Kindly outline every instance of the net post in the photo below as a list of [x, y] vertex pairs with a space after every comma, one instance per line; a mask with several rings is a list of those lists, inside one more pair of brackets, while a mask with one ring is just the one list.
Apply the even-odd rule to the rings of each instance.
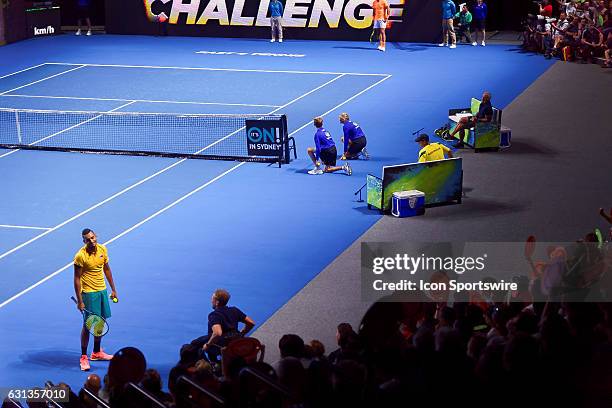
[[15, 112], [16, 130], [17, 130], [18, 144], [22, 144], [21, 126], [19, 118], [19, 111], [16, 110]]
[[284, 113], [281, 117], [281, 125], [282, 123], [281, 130], [282, 134], [281, 138], [283, 145], [283, 152], [284, 156], [283, 160], [285, 164], [289, 164], [290, 162], [290, 157], [288, 137], [288, 132], [287, 117]]

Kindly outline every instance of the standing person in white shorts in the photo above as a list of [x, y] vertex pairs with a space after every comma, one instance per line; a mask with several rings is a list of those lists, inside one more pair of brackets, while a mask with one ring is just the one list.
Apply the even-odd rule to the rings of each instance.
[[279, 42], [283, 43], [283, 38], [282, 23], [281, 21], [283, 13], [283, 7], [282, 3], [278, 0], [272, 0], [269, 5], [270, 16], [271, 26], [271, 33], [272, 37], [270, 42], [275, 42], [277, 37]]
[[387, 25], [387, 21], [390, 13], [390, 9], [388, 4], [386, 0], [374, 0], [372, 5], [373, 13], [373, 28], [379, 31], [379, 44], [378, 49], [384, 52], [386, 44], [386, 37], [385, 30]]

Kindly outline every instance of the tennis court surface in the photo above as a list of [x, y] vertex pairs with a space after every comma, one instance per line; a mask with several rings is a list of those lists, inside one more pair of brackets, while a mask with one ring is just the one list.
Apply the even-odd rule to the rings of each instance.
[[[353, 193], [365, 183], [366, 173], [379, 174], [383, 165], [415, 161], [417, 147], [410, 133], [424, 126], [429, 132], [445, 120], [443, 106], [458, 106], [487, 87], [502, 109], [551, 65], [548, 61], [514, 53], [510, 46], [488, 46], [483, 49], [459, 48], [453, 53], [424, 45], [399, 46], [384, 55], [360, 43], [290, 41], [283, 44], [285, 52], [305, 55], [300, 58], [255, 56], [252, 52], [270, 52], [276, 44], [247, 40], [97, 36], [86, 38], [61, 36], [27, 41], [0, 48], [0, 142], [38, 145], [55, 144], [131, 150], [174, 148], [225, 156], [244, 154], [232, 140], [243, 136], [241, 122], [227, 122], [228, 115], [287, 115], [289, 135], [296, 139], [298, 159], [280, 167], [264, 163], [0, 149], [0, 272], [3, 280], [0, 289], [0, 383], [14, 385], [42, 384], [46, 380], [64, 380], [77, 387], [85, 379], [78, 366], [80, 317], [69, 298], [73, 293], [72, 257], [81, 245], [81, 229], [92, 228], [107, 246], [120, 300], [115, 306], [103, 347], [110, 353], [128, 344], [140, 348], [164, 379], [178, 358], [178, 347], [205, 332], [211, 292], [218, 287], [228, 288], [234, 302], [259, 324], [266, 320], [381, 217], [356, 200]], [[305, 154], [314, 133], [312, 118], [321, 114], [338, 145], [341, 133], [338, 114], [345, 111], [363, 126], [373, 160], [353, 163], [353, 175], [308, 176], [311, 165]], [[483, 68], [480, 74], [461, 82], [452, 68], [469, 58]], [[201, 54], [205, 51], [249, 51], [248, 55]], [[92, 373], [104, 374], [106, 363], [92, 363]]]

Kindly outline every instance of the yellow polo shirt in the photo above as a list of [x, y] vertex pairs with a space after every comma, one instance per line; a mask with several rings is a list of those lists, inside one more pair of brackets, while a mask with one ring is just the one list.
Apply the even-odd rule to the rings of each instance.
[[437, 160], [441, 160], [445, 159], [445, 153], [448, 153], [451, 149], [441, 144], [437, 143], [431, 143], [423, 147], [419, 152], [419, 157], [418, 162], [424, 162]]
[[109, 260], [106, 247], [101, 244], [97, 244], [97, 248], [96, 252], [90, 255], [86, 250], [87, 246], [83, 246], [77, 253], [74, 258], [74, 264], [82, 268], [81, 280], [82, 292], [91, 292], [100, 291], [106, 289], [103, 267]]

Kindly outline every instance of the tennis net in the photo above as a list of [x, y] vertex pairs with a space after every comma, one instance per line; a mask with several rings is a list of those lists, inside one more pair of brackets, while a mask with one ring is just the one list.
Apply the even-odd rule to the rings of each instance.
[[[41, 110], [0, 108], [0, 147], [14, 149], [72, 151], [98, 153], [179, 157], [219, 160], [230, 160], [285, 163], [289, 161], [287, 138], [287, 116], [270, 114], [188, 114]], [[274, 146], [263, 152], [249, 154], [246, 124], [264, 122], [269, 126], [278, 126], [272, 130]]]

